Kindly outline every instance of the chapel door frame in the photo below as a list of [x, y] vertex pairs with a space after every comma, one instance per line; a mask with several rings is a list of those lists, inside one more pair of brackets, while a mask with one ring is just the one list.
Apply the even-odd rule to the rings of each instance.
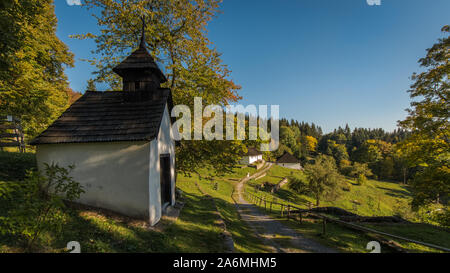
[[170, 154], [160, 154], [160, 185], [161, 205], [162, 207], [167, 203], [171, 204], [172, 200], [172, 192], [171, 161]]

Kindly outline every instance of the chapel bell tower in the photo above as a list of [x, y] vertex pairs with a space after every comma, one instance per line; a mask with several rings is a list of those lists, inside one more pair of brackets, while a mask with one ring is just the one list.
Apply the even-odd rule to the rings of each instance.
[[142, 32], [139, 48], [113, 69], [113, 71], [123, 78], [123, 91], [147, 91], [152, 92], [158, 90], [161, 84], [168, 81], [152, 57], [147, 50], [145, 44], [145, 21], [143, 17]]

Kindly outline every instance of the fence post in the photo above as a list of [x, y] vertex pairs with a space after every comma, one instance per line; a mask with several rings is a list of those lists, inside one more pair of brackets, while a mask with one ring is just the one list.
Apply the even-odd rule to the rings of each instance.
[[282, 218], [283, 216], [284, 212], [283, 214], [284, 210], [284, 204], [281, 204], [281, 214]]
[[272, 212], [272, 210], [273, 198], [272, 201], [270, 203], [270, 212]]
[[288, 204], [287, 211], [287, 218], [290, 219], [290, 204]]
[[301, 225], [302, 223], [302, 214], [303, 213], [299, 212], [299, 221]]
[[264, 204], [265, 210], [267, 210], [266, 203], [266, 197], [264, 197]]
[[325, 218], [321, 218], [323, 219], [323, 235], [326, 235], [326, 219]]

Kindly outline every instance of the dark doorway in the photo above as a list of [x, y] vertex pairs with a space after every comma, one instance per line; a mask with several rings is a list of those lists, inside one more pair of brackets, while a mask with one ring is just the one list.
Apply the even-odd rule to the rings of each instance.
[[170, 160], [170, 154], [162, 154], [164, 155], [160, 155], [160, 178], [161, 200], [161, 205], [163, 205], [166, 203], [171, 203], [172, 199], [171, 175]]

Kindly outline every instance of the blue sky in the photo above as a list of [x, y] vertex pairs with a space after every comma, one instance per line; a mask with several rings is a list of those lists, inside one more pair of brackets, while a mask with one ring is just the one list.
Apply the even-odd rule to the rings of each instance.
[[[406, 91], [411, 83], [410, 77], [413, 72], [420, 71], [417, 60], [425, 55], [425, 50], [433, 45], [441, 35], [440, 30], [443, 25], [450, 24], [450, 0], [381, 0], [381, 6], [370, 6], [363, 0], [225, 0], [221, 7], [222, 13], [210, 23], [208, 36], [222, 54], [223, 62], [231, 68], [233, 81], [242, 86], [239, 94], [243, 97], [242, 104], [280, 104], [280, 116], [318, 124], [327, 132], [339, 126], [361, 127], [395, 129], [397, 120], [403, 119], [410, 100]], [[58, 27], [57, 34], [76, 56], [75, 68], [66, 69], [72, 89], [83, 92], [94, 68], [80, 59], [90, 57], [95, 45], [92, 41], [80, 41], [67, 37], [72, 34], [97, 31], [96, 21], [86, 9], [76, 5], [77, 0], [55, 0]]]

